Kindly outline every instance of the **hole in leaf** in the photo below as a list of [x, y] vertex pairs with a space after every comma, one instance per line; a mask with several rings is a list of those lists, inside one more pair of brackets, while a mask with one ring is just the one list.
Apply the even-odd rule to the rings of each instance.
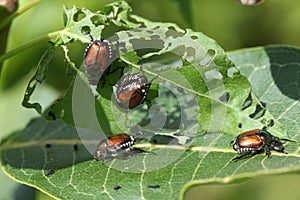
[[103, 24], [99, 18], [98, 16], [94, 16], [90, 18], [90, 19], [95, 26], [97, 27], [102, 24]]
[[56, 117], [54, 112], [50, 110], [48, 113], [48, 116], [52, 118], [50, 119], [54, 120], [52, 121], [56, 120]]
[[194, 35], [193, 35], [190, 37], [194, 40], [198, 39], [198, 36]]
[[188, 47], [187, 50], [187, 58], [191, 57], [194, 58], [195, 56], [195, 49], [191, 47]]
[[82, 19], [86, 17], [85, 13], [84, 13], [80, 10], [79, 10], [74, 14], [73, 19], [73, 21], [78, 22], [82, 20]]
[[264, 117], [264, 115], [266, 111], [266, 104], [262, 102], [261, 103], [261, 104], [256, 105], [256, 109], [253, 113], [249, 115], [250, 118], [257, 119], [261, 118], [263, 115]]
[[173, 53], [178, 55], [182, 57], [185, 55], [186, 51], [186, 50], [185, 46], [181, 45], [176, 48], [177, 49], [172, 50]]
[[150, 30], [145, 31], [150, 34], [154, 34], [154, 31]]
[[176, 38], [181, 37], [185, 34], [183, 33], [181, 33], [177, 31], [176, 30], [174, 27], [169, 27], [169, 29], [166, 33], [166, 37], [171, 37]]
[[206, 55], [199, 63], [200, 65], [205, 66], [209, 65], [209, 64], [213, 59], [216, 53], [215, 50], [211, 49], [209, 49], [206, 54]]
[[228, 69], [227, 72], [228, 77], [232, 77], [234, 74], [238, 72], [238, 70], [234, 67], [232, 67]]
[[[109, 5], [106, 5], [103, 10], [103, 13], [108, 16], [111, 12], [113, 12], [113, 6]], [[112, 14], [113, 14], [114, 13], [112, 13]]]
[[213, 79], [217, 79], [221, 80], [223, 76], [222, 75], [222, 74], [215, 69], [212, 69], [212, 70], [205, 72], [204, 75], [207, 80]]
[[153, 35], [149, 37], [153, 40], [160, 40], [160, 36], [158, 35]]
[[164, 42], [160, 40], [153, 40], [135, 39], [131, 39], [129, 42], [132, 44], [133, 48], [134, 49], [135, 49], [139, 57], [141, 57], [146, 54], [153, 52], [157, 52], [158, 50], [163, 48], [163, 44]]
[[243, 110], [244, 110], [251, 106], [252, 102], [252, 97], [250, 92], [248, 96], [246, 99], [243, 104], [242, 109]]
[[[159, 69], [173, 68], [177, 68], [182, 66], [183, 64], [181, 57], [175, 54], [172, 53], [174, 52], [169, 52], [159, 55], [152, 55], [152, 56], [147, 58], [143, 58], [142, 63], [146, 65], [146, 66], [150, 66], [154, 69], [161, 70]], [[142, 52], [138, 51], [140, 55], [140, 53]]]
[[271, 119], [267, 121], [267, 126], [270, 127], [274, 126], [275, 123], [273, 119]]
[[178, 142], [177, 138], [171, 137], [173, 136], [163, 135], [159, 135], [157, 134], [152, 137], [150, 142], [154, 144], [174, 144], [174, 145], [178, 144]]
[[90, 27], [88, 26], [83, 26], [81, 29], [81, 33], [85, 35], [89, 34], [91, 31]]

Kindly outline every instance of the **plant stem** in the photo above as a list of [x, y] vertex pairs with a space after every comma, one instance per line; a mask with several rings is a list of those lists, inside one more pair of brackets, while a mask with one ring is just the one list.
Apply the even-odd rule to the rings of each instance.
[[6, 26], [15, 18], [21, 14], [25, 12], [41, 1], [42, 0], [34, 0], [18, 10], [19, 11], [15, 12], [11, 15], [5, 19], [0, 23], [0, 30], [1, 30]]
[[61, 31], [55, 31], [57, 32], [48, 33], [50, 34], [43, 35], [28, 42], [6, 53], [2, 55], [0, 55], [0, 63], [9, 58], [23, 51], [38, 45], [45, 41], [47, 41], [52, 38], [56, 37], [57, 35], [61, 34]]

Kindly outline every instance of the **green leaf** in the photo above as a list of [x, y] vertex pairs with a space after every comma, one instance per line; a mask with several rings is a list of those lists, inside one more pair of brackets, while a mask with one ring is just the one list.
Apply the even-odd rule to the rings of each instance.
[[22, 100], [22, 105], [27, 108], [33, 108], [40, 114], [42, 114], [42, 108], [40, 104], [38, 103], [30, 103], [30, 98], [33, 94], [38, 83], [40, 84], [45, 80], [46, 76], [47, 66], [48, 68], [49, 63], [52, 59], [52, 57], [55, 51], [55, 48], [52, 46], [45, 51], [40, 60], [37, 66], [37, 70], [34, 76], [32, 77], [27, 86], [23, 101]]
[[[66, 9], [66, 27], [63, 32], [69, 38], [62, 38], [63, 43], [76, 39], [84, 38], [79, 31], [87, 17], [96, 15], [100, 19], [110, 19], [103, 22], [105, 26], [113, 24], [121, 29], [109, 40], [114, 44], [118, 44], [118, 51], [120, 58], [112, 63], [112, 67], [122, 66], [129, 73], [135, 73], [143, 64], [143, 73], [149, 80], [159, 75], [153, 82], [151, 90], [157, 90], [158, 96], [151, 101], [152, 106], [143, 105], [131, 110], [122, 110], [116, 105], [113, 86], [109, 82], [117, 83], [119, 74], [109, 74], [105, 77], [105, 84], [98, 86], [99, 97], [95, 100], [85, 77], [79, 71], [64, 97], [54, 104], [44, 115], [51, 113], [53, 121], [37, 119], [28, 124], [26, 129], [5, 139], [0, 146], [2, 167], [6, 173], [23, 183], [33, 186], [57, 198], [68, 199], [88, 199], [92, 198], [101, 199], [176, 199], [180, 194], [182, 199], [185, 191], [196, 184], [224, 183], [237, 182], [247, 178], [262, 174], [280, 173], [299, 169], [299, 157], [297, 143], [290, 141], [285, 144], [287, 154], [272, 152], [270, 159], [262, 154], [235, 162], [230, 162], [237, 155], [229, 143], [241, 132], [265, 126], [267, 120], [274, 120], [275, 124], [270, 129], [271, 134], [284, 138], [290, 138], [297, 141], [298, 135], [296, 131], [292, 134], [278, 113], [291, 114], [290, 120], [295, 118], [289, 111], [290, 109], [279, 111], [283, 106], [273, 110], [270, 105], [271, 100], [263, 98], [275, 84], [267, 73], [254, 84], [263, 88], [261, 93], [251, 92], [253, 83], [250, 76], [251, 83], [241, 74], [217, 43], [203, 34], [189, 30], [183, 30], [175, 24], [150, 21], [130, 14], [130, 9], [126, 3], [118, 2], [109, 5], [104, 12], [93, 13], [79, 8]], [[107, 135], [115, 134], [121, 132], [137, 135], [139, 139], [135, 147], [146, 149], [155, 154], [141, 154], [126, 160], [118, 159], [108, 160], [103, 164], [93, 160], [93, 154], [98, 143]], [[272, 66], [279, 53], [270, 47], [270, 56], [262, 53], [258, 57], [250, 50], [231, 54], [231, 58], [238, 67], [250, 62], [255, 63], [253, 73], [264, 67], [260, 61], [269, 61], [266, 65]], [[285, 63], [298, 63], [297, 49], [293, 53], [282, 47], [289, 54], [279, 66], [284, 66]], [[90, 32], [103, 31], [91, 22]], [[67, 47], [62, 46], [66, 53], [66, 59], [71, 64]], [[48, 176], [44, 176], [51, 168], [56, 172]], [[137, 29], [129, 29], [132, 23], [136, 24]], [[159, 188], [151, 188], [150, 185], [159, 185]], [[273, 92], [266, 97], [273, 98]], [[75, 18], [83, 12], [83, 17]], [[121, 186], [119, 190], [113, 188]]]
[[[213, 133], [197, 138], [194, 142], [195, 146], [186, 149], [179, 145], [156, 145], [152, 150], [156, 155], [148, 154], [144, 156], [138, 156], [125, 160], [118, 160], [107, 161], [104, 165], [92, 159], [92, 154], [99, 140], [95, 132], [85, 129], [85, 139], [80, 138], [76, 133], [76, 128], [65, 124], [60, 119], [53, 122], [37, 119], [30, 123], [24, 131], [6, 138], [1, 146], [1, 160], [4, 171], [11, 176], [15, 177], [19, 182], [36, 187], [45, 192], [58, 198], [69, 199], [79, 198], [88, 199], [92, 197], [102, 198], [121, 198], [124, 193], [129, 194], [126, 199], [138, 198], [153, 199], [174, 199], [178, 197], [179, 192], [184, 184], [189, 183], [184, 189], [195, 184], [202, 184], [214, 182], [231, 182], [243, 178], [266, 173], [276, 173], [298, 169], [299, 155], [291, 152], [290, 147], [288, 148], [289, 154], [273, 153], [270, 159], [262, 155], [236, 162], [230, 162], [236, 154], [229, 145], [231, 137], [225, 134]], [[161, 185], [159, 189], [147, 188], [153, 184]], [[54, 169], [55, 173], [48, 176], [44, 176], [50, 169]], [[181, 155], [179, 159], [169, 165], [169, 160], [177, 157]], [[113, 189], [116, 185], [122, 186], [119, 192]], [[139, 147], [147, 147], [147, 144], [140, 144]], [[162, 169], [156, 170], [159, 166]]]
[[277, 121], [276, 123], [280, 123], [286, 131], [290, 139], [299, 140], [299, 126], [297, 122], [298, 120], [299, 92], [299, 80], [298, 71], [300, 60], [300, 50], [297, 48], [286, 46], [270, 46], [266, 47], [261, 47], [236, 51], [231, 53], [230, 57], [239, 69], [241, 73], [248, 77], [253, 89], [253, 93], [259, 97], [260, 101], [264, 103], [267, 109]]
[[[233, 65], [215, 41], [200, 33], [194, 32], [191, 30], [182, 30], [177, 25], [170, 23], [153, 22], [134, 15], [130, 15], [136, 22], [141, 24], [141, 28], [121, 31], [111, 38], [111, 41], [117, 40], [120, 47], [120, 57], [123, 62], [138, 69], [140, 67], [130, 60], [137, 60], [136, 55], [130, 52], [135, 51], [139, 52], [143, 49], [153, 49], [155, 51], [139, 53], [139, 60], [143, 60], [147, 61], [142, 65], [154, 66], [152, 69], [145, 67], [144, 73], [153, 77], [159, 75], [157, 82], [170, 82], [174, 88], [180, 88], [193, 95], [196, 100], [196, 104], [202, 107], [194, 109], [200, 109], [199, 121], [202, 128], [197, 132], [203, 132], [208, 131], [212, 132], [221, 131], [225, 133], [236, 135], [240, 132], [253, 128], [262, 127], [266, 125], [257, 119], [253, 120], [248, 115], [255, 115], [256, 107], [261, 103], [255, 97], [251, 97], [252, 102], [251, 106], [246, 109], [242, 110], [244, 102], [250, 94], [251, 88], [246, 78], [237, 73], [228, 76], [229, 70], [234, 69]], [[94, 102], [91, 95], [81, 95], [83, 88], [77, 89], [77, 85], [71, 87], [65, 98], [69, 101], [72, 97], [74, 90], [80, 91], [80, 99], [77, 104], [73, 102], [72, 104], [75, 109], [80, 108], [80, 119], [87, 119], [91, 116], [97, 116], [100, 122], [100, 126], [84, 121], [83, 123], [76, 124], [76, 126], [84, 127], [110, 134], [119, 131], [132, 129], [125, 125], [132, 124], [126, 116], [127, 112], [120, 111], [113, 102], [113, 88], [101, 89], [102, 95]], [[159, 62], [160, 56], [162, 57], [169, 53], [175, 54], [177, 58], [183, 61], [185, 66], [174, 68], [175, 67], [168, 67], [164, 69], [155, 69], [155, 61]], [[71, 102], [63, 103], [68, 109], [61, 108], [53, 112], [60, 116], [62, 112], [68, 119], [66, 122], [74, 121], [69, 116], [75, 116], [73, 112], [65, 112], [66, 110], [71, 111]], [[275, 125], [275, 135], [285, 136], [284, 132], [280, 126]], [[260, 115], [260, 120], [273, 119], [266, 110], [261, 117]], [[224, 102], [220, 99], [225, 95], [230, 97], [228, 102]], [[97, 107], [95, 115], [90, 113], [95, 103]], [[181, 82], [178, 82], [178, 76], [181, 76]], [[238, 128], [240, 124], [244, 125], [242, 129]], [[77, 33], [68, 33], [68, 35], [74, 35]], [[69, 19], [75, 18], [70, 14]], [[81, 82], [75, 80], [75, 84]], [[118, 116], [116, 119], [110, 116]], [[119, 3], [116, 9], [119, 10]], [[170, 60], [167, 64], [170, 66]], [[127, 8], [123, 10], [131, 10]], [[59, 105], [64, 101], [62, 100]]]
[[131, 9], [128, 4], [124, 0], [119, 2], [112, 3], [105, 6], [103, 11], [96, 12], [94, 13], [87, 9], [83, 8], [81, 9], [75, 6], [70, 9], [64, 7], [64, 17], [65, 29], [55, 38], [51, 40], [54, 44], [59, 45], [69, 43], [74, 39], [79, 40], [85, 43], [89, 42], [88, 36], [83, 36], [83, 29], [87, 28], [90, 30], [90, 34], [96, 39], [100, 38], [102, 32], [105, 27], [105, 25], [109, 25], [111, 23], [121, 27], [130, 28], [136, 28], [141, 26], [131, 22], [128, 20]]

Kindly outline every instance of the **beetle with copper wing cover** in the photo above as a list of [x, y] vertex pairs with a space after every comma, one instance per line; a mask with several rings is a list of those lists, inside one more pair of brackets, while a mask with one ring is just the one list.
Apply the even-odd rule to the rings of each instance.
[[259, 153], [263, 152], [268, 156], [272, 155], [271, 154], [270, 150], [274, 150], [280, 152], [285, 153], [284, 151], [285, 147], [284, 148], [283, 143], [278, 137], [274, 136], [269, 132], [264, 129], [263, 130], [259, 129], [252, 129], [254, 130], [247, 131], [238, 135], [236, 139], [237, 140], [231, 141], [231, 144], [233, 144], [233, 149], [239, 153], [240, 155], [236, 157], [231, 161], [234, 161], [245, 157], [249, 157]]
[[95, 152], [94, 157], [95, 159], [101, 161], [103, 164], [106, 159], [120, 158], [123, 159], [127, 159], [138, 154], [139, 153], [153, 153], [139, 148], [134, 148], [130, 147], [133, 146], [135, 142], [135, 137], [124, 133], [114, 135], [110, 136], [100, 141]]

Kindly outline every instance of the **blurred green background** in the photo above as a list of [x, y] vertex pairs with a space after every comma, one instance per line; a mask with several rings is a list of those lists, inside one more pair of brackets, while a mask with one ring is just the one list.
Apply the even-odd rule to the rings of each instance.
[[[300, 47], [300, 29], [299, 25], [300, 15], [300, 0], [268, 0], [258, 6], [242, 6], [235, 0], [142, 0], [127, 0], [133, 9], [133, 13], [154, 21], [173, 22], [184, 28], [189, 28], [203, 33], [216, 40], [218, 44], [227, 51], [249, 47], [274, 44], [286, 44]], [[0, 84], [0, 140], [12, 132], [22, 129], [36, 115], [35, 111], [22, 108], [21, 104], [27, 84], [33, 74], [40, 57], [49, 45], [44, 43], [27, 50], [5, 61], [1, 75]], [[91, 0], [87, 1], [77, 0], [44, 0], [14, 20], [11, 26], [7, 43], [7, 51], [13, 50], [22, 44], [42, 35], [59, 30], [63, 28], [63, 5], [70, 7], [74, 5], [87, 8], [93, 11], [101, 10], [105, 4], [114, 1], [102, 0]], [[267, 200], [296, 199], [300, 199], [300, 192], [296, 188], [300, 183], [300, 174], [290, 174], [288, 175], [265, 176], [252, 179], [248, 182], [237, 185], [194, 187], [186, 194], [186, 199], [226, 199], [262, 199]], [[66, 72], [64, 58], [61, 49], [58, 49], [49, 67], [46, 83], [40, 85], [32, 101], [40, 101], [45, 108], [58, 97], [62, 95], [71, 78]], [[45, 199], [45, 195], [38, 193], [28, 187], [23, 187], [7, 177], [0, 170], [0, 199], [41, 199]], [[70, 54], [78, 67], [83, 60], [83, 54], [85, 46], [75, 41], [70, 47]], [[31, 1], [26, 0], [20, 0], [19, 9]], [[109, 36], [114, 33], [105, 33]]]

